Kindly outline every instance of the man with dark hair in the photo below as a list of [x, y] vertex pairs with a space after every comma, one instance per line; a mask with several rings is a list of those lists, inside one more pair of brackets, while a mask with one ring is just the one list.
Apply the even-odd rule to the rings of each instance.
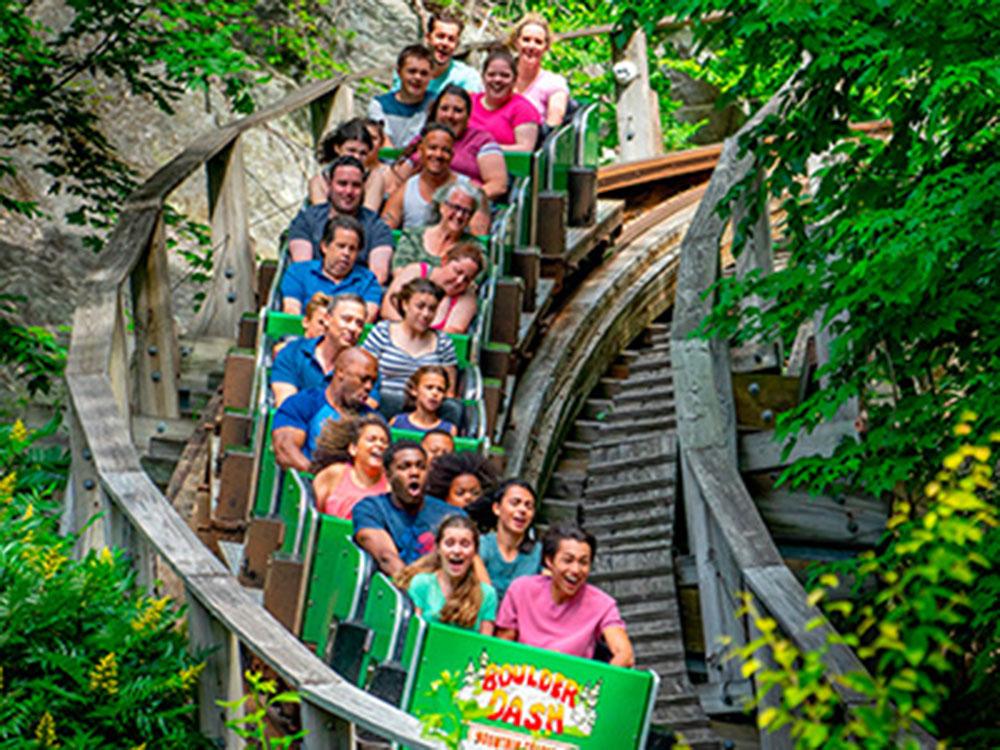
[[281, 406], [285, 399], [305, 389], [325, 386], [333, 374], [335, 362], [341, 351], [355, 346], [362, 332], [367, 316], [367, 307], [364, 299], [356, 293], [344, 293], [333, 297], [326, 309], [323, 334], [316, 338], [299, 337], [282, 348], [274, 361], [270, 374], [271, 384], [276, 406]]
[[390, 493], [366, 497], [353, 507], [352, 517], [356, 542], [373, 557], [383, 572], [393, 577], [405, 567], [433, 549], [436, 529], [442, 519], [451, 514], [465, 515], [463, 511], [440, 500], [425, 495], [424, 488], [427, 471], [427, 460], [425, 450], [415, 441], [403, 440], [393, 443], [383, 454], [383, 460], [390, 487]]
[[373, 98], [369, 104], [368, 117], [385, 123], [386, 145], [403, 148], [419, 135], [426, 120], [426, 113], [432, 99], [427, 90], [431, 75], [433, 55], [430, 49], [421, 45], [409, 45], [402, 50], [397, 59], [397, 74], [401, 83], [399, 89]]
[[453, 453], [455, 448], [455, 440], [451, 433], [443, 429], [437, 428], [426, 432], [421, 440], [421, 445], [427, 454], [429, 464], [433, 463], [434, 460], [440, 456]]
[[328, 202], [304, 206], [292, 221], [288, 231], [289, 241], [289, 253], [292, 261], [299, 262], [319, 259], [321, 255], [321, 242], [330, 219], [335, 216], [349, 216], [359, 221], [363, 230], [363, 238], [357, 262], [373, 270], [380, 283], [387, 282], [394, 244], [391, 230], [377, 214], [362, 205], [365, 176], [364, 165], [353, 156], [341, 156], [334, 160], [324, 174], [329, 174]]
[[378, 376], [377, 361], [370, 353], [357, 348], [348, 348], [340, 353], [334, 363], [334, 374], [326, 387], [306, 389], [286, 399], [276, 413], [272, 427], [272, 440], [277, 463], [283, 468], [294, 468], [300, 471], [309, 471], [313, 451], [324, 422], [328, 419], [338, 420], [345, 416], [363, 415], [374, 412], [366, 403]]
[[524, 576], [514, 580], [503, 599], [496, 623], [498, 637], [586, 658], [592, 658], [599, 638], [603, 638], [612, 655], [611, 664], [627, 667], [634, 666], [633, 649], [614, 599], [587, 582], [596, 550], [596, 538], [579, 527], [567, 524], [558, 524], [550, 528], [543, 539], [542, 558], [551, 575]]
[[290, 264], [286, 270], [280, 285], [283, 312], [291, 314], [301, 314], [307, 302], [317, 291], [333, 296], [348, 293], [357, 294], [365, 301], [367, 320], [372, 321], [376, 318], [382, 298], [383, 290], [373, 272], [356, 262], [364, 239], [364, 234], [361, 224], [350, 215], [337, 215], [331, 217], [325, 228], [321, 245], [322, 259]]
[[[445, 12], [432, 14], [428, 23], [424, 43], [433, 52], [433, 58], [431, 74], [432, 78], [428, 85], [428, 93], [434, 99], [448, 84], [454, 84], [471, 93], [483, 91], [483, 84], [479, 72], [471, 66], [461, 61], [452, 58], [459, 44], [464, 24], [460, 17]], [[397, 76], [393, 82], [393, 89], [399, 88], [400, 83]]]

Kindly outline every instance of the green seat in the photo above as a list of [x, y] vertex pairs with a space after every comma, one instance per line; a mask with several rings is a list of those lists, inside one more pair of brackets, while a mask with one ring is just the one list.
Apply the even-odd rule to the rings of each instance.
[[386, 147], [379, 150], [379, 160], [387, 162], [393, 162], [399, 159], [403, 152], [403, 149], [394, 147], [390, 148]]
[[271, 339], [276, 340], [286, 336], [299, 336], [303, 334], [302, 320], [302, 316], [269, 310], [267, 312], [265, 326], [265, 335]]
[[378, 665], [392, 660], [395, 655], [402, 652], [407, 634], [406, 631], [409, 620], [413, 613], [413, 607], [405, 592], [394, 585], [389, 577], [380, 572], [372, 576], [365, 603], [363, 621], [371, 631], [370, 647], [365, 658], [365, 665], [361, 672], [360, 687], [366, 680], [366, 675]]
[[371, 569], [371, 559], [352, 541], [353, 525], [351, 521], [320, 514], [307, 590], [301, 637], [304, 642], [315, 645], [318, 654], [323, 655], [327, 649], [331, 624], [346, 621], [356, 616]]
[[[483, 441], [475, 438], [467, 437], [455, 437], [455, 448], [456, 452], [474, 452], [478, 453], [482, 451]], [[415, 430], [410, 430], [391, 428], [391, 436], [393, 441], [404, 440], [411, 440], [419, 443], [422, 439], [425, 433]]]
[[[254, 515], [258, 517], [264, 517], [272, 512], [275, 488], [278, 472], [278, 468], [272, 444], [272, 425], [275, 411], [270, 409], [267, 415], [263, 438], [262, 452], [259, 469], [257, 487], [254, 506]], [[262, 418], [258, 415], [258, 419]]]
[[508, 173], [513, 177], [530, 177], [532, 170], [532, 159], [535, 152], [525, 151], [504, 151], [504, 157]]
[[308, 483], [312, 481], [312, 474], [301, 473], [294, 469], [288, 469], [281, 487], [278, 515], [285, 525], [284, 539], [281, 551], [289, 555], [301, 555], [302, 543], [310, 531], [310, 517], [307, 511], [312, 501]]
[[[303, 332], [301, 315], [294, 315], [272, 311], [267, 314], [266, 331], [267, 335], [273, 338], [289, 335], [300, 336]], [[471, 334], [465, 334], [449, 333], [456, 350], [456, 354], [459, 362], [459, 367], [469, 367], [469, 354], [471, 346]], [[357, 344], [361, 345], [374, 324], [369, 323], [365, 325]]]

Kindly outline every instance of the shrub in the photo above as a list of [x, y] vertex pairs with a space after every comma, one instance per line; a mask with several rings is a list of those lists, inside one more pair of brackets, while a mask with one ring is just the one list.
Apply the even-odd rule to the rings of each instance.
[[186, 640], [178, 625], [180, 615], [167, 598], [151, 599], [137, 587], [128, 562], [121, 553], [105, 549], [77, 561], [71, 557], [75, 539], [58, 535], [58, 496], [65, 483], [68, 461], [62, 451], [33, 448], [34, 437], [19, 421], [0, 430], [0, 747], [129, 747], [186, 748], [208, 746], [196, 729], [192, 692], [203, 665], [187, 651]]
[[[864, 553], [853, 564], [839, 566], [854, 579], [857, 602], [832, 597], [841, 580], [828, 569], [808, 596], [811, 604], [823, 603], [826, 614], [845, 627], [830, 639], [849, 645], [866, 662], [871, 674], [850, 673], [830, 679], [821, 659], [829, 647], [803, 652], [777, 631], [774, 619], [760, 616], [748, 596], [743, 612], [754, 618], [761, 636], [735, 652], [742, 660], [744, 677], [757, 673], [761, 696], [774, 686], [781, 690], [780, 704], [758, 712], [758, 725], [769, 732], [788, 726], [798, 748], [879, 748], [893, 746], [917, 724], [964, 747], [996, 747], [1000, 732], [995, 728], [996, 672], [1000, 662], [1000, 618], [995, 599], [1000, 587], [997, 535], [1000, 518], [992, 476], [995, 459], [988, 445], [963, 445], [943, 459], [942, 467], [924, 487], [920, 508], [908, 501], [898, 502], [879, 550]], [[868, 704], [851, 709], [833, 687], [847, 687], [868, 699]], [[953, 431], [959, 437], [970, 435], [977, 415], [966, 411]], [[777, 665], [765, 670], [761, 650]], [[1000, 442], [1000, 433], [991, 434], [991, 442]]]

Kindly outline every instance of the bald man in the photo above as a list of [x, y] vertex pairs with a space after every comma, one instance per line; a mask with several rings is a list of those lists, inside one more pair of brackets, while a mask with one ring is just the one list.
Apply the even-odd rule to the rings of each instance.
[[340, 352], [334, 363], [334, 374], [327, 387], [308, 388], [286, 399], [276, 413], [273, 424], [272, 440], [277, 462], [281, 467], [308, 471], [316, 441], [326, 420], [365, 414], [373, 411], [367, 404], [367, 399], [378, 377], [377, 361], [372, 354], [352, 346]]

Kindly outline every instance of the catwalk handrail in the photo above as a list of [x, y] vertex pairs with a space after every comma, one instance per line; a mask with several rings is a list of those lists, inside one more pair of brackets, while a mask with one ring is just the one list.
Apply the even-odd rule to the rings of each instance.
[[[795, 74], [736, 134], [725, 142], [706, 192], [682, 242], [671, 337], [680, 456], [689, 544], [695, 556], [709, 681], [723, 684], [741, 679], [737, 660], [725, 659], [725, 652], [758, 637], [753, 618], [737, 619], [738, 591], [749, 591], [760, 614], [770, 616], [800, 650], [814, 650], [824, 645], [835, 632], [818, 608], [807, 603], [806, 592], [784, 562], [739, 473], [737, 464], [735, 415], [730, 378], [728, 341], [694, 337], [695, 332], [712, 307], [713, 297], [707, 293], [720, 274], [720, 245], [727, 224], [717, 210], [733, 186], [748, 176], [754, 164], [753, 154], [740, 154], [739, 139], [769, 116], [780, 115], [794, 106]], [[824, 657], [829, 676], [865, 672], [865, 667], [849, 647], [833, 642]], [[779, 733], [761, 733], [761, 748], [792, 747], [787, 728]], [[840, 681], [831, 680], [831, 685], [850, 706], [867, 703], [866, 697], [850, 691]], [[751, 242], [770, 242], [768, 221], [761, 221], [750, 231]], [[936, 741], [916, 726], [911, 733], [921, 747], [934, 747]], [[774, 690], [760, 698], [758, 711], [775, 704], [779, 697]]]
[[[205, 733], [237, 748], [240, 740], [225, 725], [225, 717], [215, 700], [237, 698], [243, 693], [240, 643], [259, 657], [300, 693], [307, 747], [350, 747], [353, 723], [411, 748], [437, 748], [441, 745], [422, 738], [419, 720], [365, 693], [338, 676], [253, 600], [188, 527], [141, 467], [131, 436], [131, 417], [135, 408], [166, 416], [176, 411], [176, 362], [162, 216], [166, 198], [199, 167], [207, 170], [210, 212], [224, 231], [238, 233], [246, 219], [239, 137], [252, 128], [303, 108], [310, 108], [315, 133], [322, 132], [338, 97], [357, 76], [341, 77], [306, 85], [273, 105], [204, 135], [154, 174], [127, 199], [103, 252], [100, 269], [90, 276], [75, 315], [66, 375], [71, 401], [73, 466], [65, 516], [65, 530], [80, 533], [80, 553], [112, 544], [126, 549], [144, 586], [153, 585], [152, 560], [158, 554], [184, 584], [192, 649], [211, 650], [198, 687], [200, 725]], [[85, 526], [94, 513], [103, 513], [97, 522]]]

